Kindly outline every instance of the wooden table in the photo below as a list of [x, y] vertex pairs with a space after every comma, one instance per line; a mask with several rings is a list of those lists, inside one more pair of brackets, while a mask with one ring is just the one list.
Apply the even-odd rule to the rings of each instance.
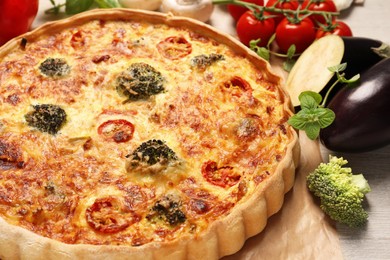
[[[364, 229], [351, 229], [347, 227], [339, 225], [337, 227], [340, 237], [343, 253], [346, 259], [359, 260], [390, 259], [390, 145], [381, 149], [367, 153], [351, 154], [343, 154], [331, 153], [338, 156], [342, 156], [349, 161], [349, 166], [353, 169], [355, 173], [363, 173], [368, 180], [373, 191], [367, 195], [367, 206], [369, 214], [369, 221], [367, 225]], [[346, 22], [352, 29], [355, 36], [359, 36], [368, 37], [384, 41], [390, 44], [390, 0], [366, 0], [364, 5], [355, 5], [351, 8], [341, 13], [340, 19]], [[226, 9], [220, 5], [216, 8], [210, 23], [214, 26], [223, 31], [230, 34], [235, 35], [232, 19], [226, 14]], [[37, 26], [52, 19], [42, 13], [51, 6], [49, 0], [40, 0], [40, 7], [38, 16], [35, 21], [33, 27]], [[322, 155], [325, 160], [330, 152], [322, 147]], [[384, 120], [390, 120], [390, 116]], [[223, 15], [223, 19], [219, 18]]]

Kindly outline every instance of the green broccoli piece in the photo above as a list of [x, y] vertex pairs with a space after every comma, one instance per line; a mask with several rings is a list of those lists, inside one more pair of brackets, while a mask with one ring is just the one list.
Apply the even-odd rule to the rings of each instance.
[[25, 120], [30, 127], [36, 128], [42, 132], [45, 132], [54, 135], [59, 131], [66, 122], [66, 118], [67, 116], [65, 110], [60, 107], [60, 106], [52, 104], [39, 104], [37, 105], [33, 105], [33, 111], [28, 112], [25, 116]]
[[371, 191], [369, 184], [362, 174], [354, 175], [351, 169], [343, 166], [348, 163], [347, 160], [333, 156], [329, 156], [329, 163], [322, 163], [311, 173], [307, 177], [307, 184], [310, 191], [316, 196], [320, 198], [321, 209], [334, 220], [352, 227], [359, 227], [365, 224], [368, 218], [368, 214], [364, 209], [362, 204], [365, 194]]
[[165, 90], [163, 85], [164, 81], [162, 74], [149, 64], [144, 63], [135, 63], [131, 64], [129, 68], [121, 73], [116, 80], [116, 89], [119, 94], [127, 97], [129, 101], [135, 101], [148, 98], [154, 95], [157, 95]]

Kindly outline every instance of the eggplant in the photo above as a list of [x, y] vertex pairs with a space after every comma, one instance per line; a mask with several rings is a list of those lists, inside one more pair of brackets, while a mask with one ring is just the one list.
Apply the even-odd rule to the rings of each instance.
[[388, 48], [386, 44], [378, 40], [368, 38], [360, 37], [342, 37], [344, 44], [345, 48], [343, 57], [341, 63], [347, 63], [347, 68], [344, 72], [346, 78], [350, 78], [357, 74], [361, 74], [362, 73], [383, 59], [389, 57], [389, 53], [378, 53], [377, 49]]
[[320, 139], [322, 143], [327, 149], [338, 152], [365, 152], [374, 150], [387, 145], [390, 143], [390, 57], [377, 63], [369, 69], [362, 73], [360, 80], [355, 87], [350, 87], [346, 86], [339, 91], [330, 102], [327, 107], [334, 111], [336, 117], [334, 122], [329, 126], [321, 130], [320, 135]]
[[[368, 38], [360, 37], [342, 37], [344, 45], [344, 53], [342, 58], [341, 63], [347, 63], [347, 68], [343, 71], [345, 79], [349, 79], [358, 74], [362, 74], [368, 69], [385, 58], [390, 57], [390, 47], [386, 44], [378, 40]], [[331, 79], [326, 85], [319, 93], [323, 96], [325, 96], [327, 92], [332, 85], [337, 79], [335, 74]], [[330, 94], [328, 100], [331, 100], [339, 90], [343, 88], [344, 84], [342, 83], [338, 83]]]
[[[333, 83], [337, 80], [336, 76], [328, 70], [329, 67], [337, 65], [341, 63], [347, 63], [347, 67], [345, 71], [345, 78], [349, 79], [357, 74], [360, 74], [385, 58], [390, 57], [390, 46], [378, 40], [360, 37], [341, 37], [333, 35], [329, 35], [315, 41], [312, 45], [307, 48], [298, 59], [288, 76], [286, 83], [286, 87], [291, 97], [294, 107], [298, 108], [299, 104], [299, 94], [304, 91], [309, 90], [320, 93], [323, 97]], [[343, 84], [338, 84], [334, 89], [330, 97], [334, 96], [334, 94], [343, 87]]]

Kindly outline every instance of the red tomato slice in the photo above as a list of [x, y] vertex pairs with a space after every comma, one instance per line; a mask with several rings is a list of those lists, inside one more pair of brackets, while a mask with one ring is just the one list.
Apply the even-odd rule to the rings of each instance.
[[[241, 16], [248, 10], [246, 7], [241, 6], [232, 4], [228, 4], [227, 7], [228, 11], [235, 21], [238, 21]], [[243, 2], [253, 3], [260, 6], [264, 6], [264, 0], [243, 0]]]
[[201, 171], [204, 178], [209, 182], [214, 185], [222, 187], [230, 187], [236, 184], [240, 180], [241, 176], [236, 172], [235, 172], [233, 167], [228, 166], [218, 167], [216, 162], [212, 161], [208, 161], [204, 163], [203, 163]]
[[188, 55], [192, 52], [192, 47], [190, 43], [183, 37], [179, 36], [171, 36], [173, 37], [169, 37], [162, 41], [157, 44], [157, 48], [160, 53], [161, 54], [166, 58], [171, 59], [169, 60], [174, 60], [182, 58]]
[[102, 136], [107, 140], [114, 141], [117, 143], [127, 142], [128, 141], [133, 137], [134, 129], [134, 125], [128, 121], [123, 119], [119, 119], [115, 120], [109, 120], [105, 122], [98, 127], [98, 133]]
[[86, 209], [86, 220], [89, 225], [95, 230], [99, 232], [106, 233], [116, 233], [121, 231], [125, 229], [134, 222], [132, 217], [127, 214], [123, 214], [120, 202], [116, 199], [112, 197], [105, 198], [100, 198], [96, 199], [94, 203]]
[[82, 37], [82, 32], [80, 31], [78, 31], [73, 34], [70, 42], [72, 47], [75, 49], [82, 47], [85, 45], [85, 40], [83, 36]]
[[230, 79], [230, 80], [223, 83], [222, 86], [222, 91], [227, 91], [233, 96], [239, 97], [242, 96], [243, 93], [247, 93], [251, 94], [252, 92], [252, 88], [249, 83], [245, 80], [238, 76], [235, 76]]

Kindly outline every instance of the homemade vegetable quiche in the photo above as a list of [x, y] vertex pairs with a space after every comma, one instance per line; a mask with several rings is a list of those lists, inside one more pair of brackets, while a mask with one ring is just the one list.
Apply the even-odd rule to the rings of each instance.
[[168, 259], [215, 259], [239, 251], [245, 239], [258, 233], [265, 227], [268, 217], [280, 209], [284, 195], [292, 186], [299, 153], [296, 133], [286, 122], [292, 114], [290, 100], [280, 85], [280, 79], [269, 71], [269, 65], [231, 37], [220, 33], [208, 25], [188, 19], [152, 12], [115, 9], [90, 11], [58, 22], [47, 24], [10, 42], [0, 49], [0, 259]]

